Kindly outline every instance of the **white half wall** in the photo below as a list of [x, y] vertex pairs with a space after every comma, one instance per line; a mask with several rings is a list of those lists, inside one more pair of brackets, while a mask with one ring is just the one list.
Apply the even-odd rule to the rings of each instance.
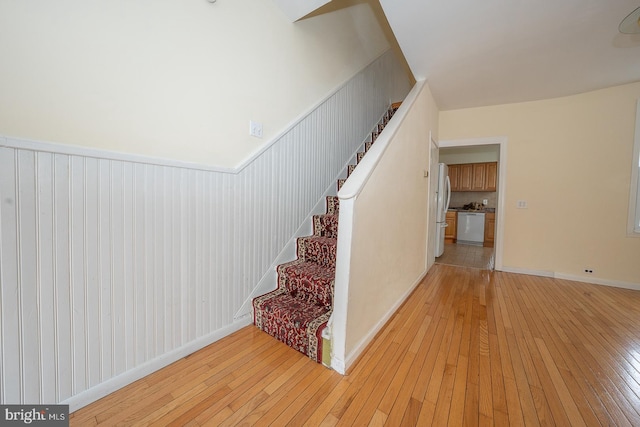
[[[334, 316], [332, 327], [333, 341], [332, 368], [345, 373], [375, 335], [426, 274], [428, 263], [427, 245], [429, 213], [429, 179], [425, 176], [430, 167], [431, 136], [437, 140], [438, 109], [425, 81], [417, 83], [375, 143], [338, 194], [341, 203], [338, 239], [338, 256], [336, 270]], [[437, 179], [437, 174], [431, 172], [430, 177]]]

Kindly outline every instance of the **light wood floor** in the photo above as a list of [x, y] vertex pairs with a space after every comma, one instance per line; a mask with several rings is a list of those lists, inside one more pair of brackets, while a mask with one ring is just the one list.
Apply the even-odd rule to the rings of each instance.
[[308, 359], [250, 326], [71, 415], [71, 426], [103, 425], [294, 425], [373, 425], [405, 426], [482, 425], [640, 426], [640, 292], [552, 279], [435, 264], [424, 281], [379, 334], [348, 375], [344, 377]]
[[478, 268], [489, 270], [493, 270], [495, 262], [494, 257], [494, 248], [487, 247], [453, 243], [445, 243], [445, 248], [443, 253], [440, 257], [436, 258], [436, 263], [450, 265], [462, 266]]

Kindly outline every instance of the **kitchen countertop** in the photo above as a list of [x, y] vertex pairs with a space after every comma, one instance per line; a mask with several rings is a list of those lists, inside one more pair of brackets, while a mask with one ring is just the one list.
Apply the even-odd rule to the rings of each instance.
[[461, 212], [478, 213], [495, 213], [495, 208], [487, 208], [472, 210], [474, 209], [465, 209], [461, 207], [451, 207], [447, 210], [450, 211]]

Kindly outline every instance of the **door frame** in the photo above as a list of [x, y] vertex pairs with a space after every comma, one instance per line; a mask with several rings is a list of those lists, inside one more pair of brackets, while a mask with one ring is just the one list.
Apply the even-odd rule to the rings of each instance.
[[501, 271], [503, 268], [504, 228], [506, 218], [505, 213], [506, 176], [507, 168], [507, 136], [496, 137], [476, 138], [449, 140], [439, 140], [439, 148], [461, 147], [485, 145], [499, 145], [499, 151], [498, 186], [498, 194], [496, 212], [495, 260], [495, 270]]
[[427, 217], [428, 219], [427, 230], [429, 230], [427, 238], [427, 257], [425, 271], [429, 270], [435, 262], [435, 258], [436, 236], [437, 232], [436, 225], [436, 215], [437, 199], [436, 192], [438, 176], [439, 152], [439, 144], [432, 136], [431, 130], [429, 133], [429, 167], [428, 200], [427, 207], [428, 213]]

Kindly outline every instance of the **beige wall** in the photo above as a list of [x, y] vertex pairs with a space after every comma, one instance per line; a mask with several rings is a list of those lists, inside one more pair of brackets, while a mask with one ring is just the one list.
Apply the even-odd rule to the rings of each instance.
[[448, 164], [459, 164], [472, 163], [491, 162], [499, 160], [499, 145], [483, 145], [481, 146], [455, 147], [447, 148], [441, 148], [439, 152], [439, 161]]
[[[552, 272], [562, 275], [627, 284], [640, 284], [640, 239], [626, 236], [636, 104], [640, 94], [640, 82], [574, 96], [533, 102], [440, 112], [440, 139], [445, 140], [497, 136], [507, 136], [507, 168], [505, 202], [503, 265], [507, 268]], [[529, 209], [516, 209], [517, 200], [526, 200]], [[583, 273], [586, 267], [594, 270], [592, 275]]]
[[[271, 0], [195, 1], [148, 0], [91, 2], [76, 0], [46, 1], [42, 0], [18, 1], [0, 0], [0, 135], [19, 137], [229, 167], [237, 166], [336, 88], [390, 47], [370, 5], [349, 0], [354, 5], [292, 24]], [[248, 135], [249, 120], [263, 122], [264, 139], [257, 139]]]
[[353, 212], [353, 225], [350, 256], [349, 296], [345, 347], [347, 359], [353, 360], [354, 355], [375, 332], [381, 321], [387, 319], [426, 272], [427, 260], [427, 251], [429, 180], [424, 177], [424, 171], [429, 168], [430, 131], [437, 138], [437, 107], [428, 86], [424, 85], [416, 100], [390, 141], [386, 150], [355, 200]]

